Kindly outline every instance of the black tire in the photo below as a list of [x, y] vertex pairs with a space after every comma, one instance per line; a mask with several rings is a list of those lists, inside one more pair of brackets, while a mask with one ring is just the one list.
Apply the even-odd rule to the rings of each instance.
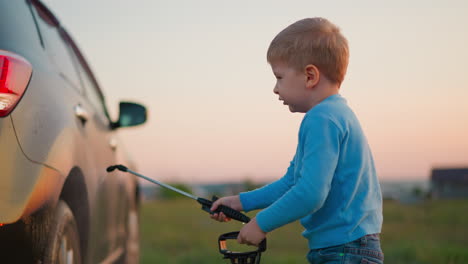
[[66, 203], [60, 200], [57, 205], [53, 221], [50, 230], [49, 237], [44, 256], [44, 264], [68, 264], [66, 263], [81, 264], [81, 259], [80, 244], [79, 235], [75, 219], [72, 212]]

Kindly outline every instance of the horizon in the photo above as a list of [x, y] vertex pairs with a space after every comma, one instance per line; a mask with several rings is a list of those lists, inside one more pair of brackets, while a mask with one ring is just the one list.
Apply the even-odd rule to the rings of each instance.
[[[191, 185], [212, 185], [235, 184], [241, 184], [246, 182], [250, 182], [254, 184], [267, 184], [277, 179], [273, 177], [263, 179], [255, 178], [240, 178], [230, 179], [223, 178], [216, 180], [209, 180], [191, 181], [187, 181], [182, 178], [177, 179], [168, 179], [162, 182], [171, 185], [178, 184]], [[379, 184], [391, 184], [398, 183], [402, 184], [421, 183], [430, 183], [432, 178], [428, 177], [425, 178], [419, 177], [417, 178], [391, 178], [379, 179]], [[140, 184], [146, 186], [153, 186], [157, 188], [164, 188], [141, 178], [138, 178]], [[155, 180], [163, 181], [155, 177], [151, 177], [151, 175], [144, 175]]]

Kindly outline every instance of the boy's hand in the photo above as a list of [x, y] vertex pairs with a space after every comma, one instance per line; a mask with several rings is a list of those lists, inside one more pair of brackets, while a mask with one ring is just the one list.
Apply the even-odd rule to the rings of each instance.
[[[213, 211], [217, 209], [219, 205], [224, 205], [232, 208], [238, 211], [242, 211], [243, 210], [239, 195], [234, 195], [236, 196], [229, 196], [220, 198], [214, 202], [210, 210]], [[210, 216], [213, 219], [222, 222], [226, 222], [232, 220], [223, 213], [221, 212], [219, 213], [215, 213]]]
[[258, 246], [262, 240], [266, 238], [266, 233], [262, 231], [258, 225], [256, 218], [253, 218], [249, 223], [245, 224], [245, 226], [241, 229], [237, 239], [238, 243], [242, 244], [253, 245]]

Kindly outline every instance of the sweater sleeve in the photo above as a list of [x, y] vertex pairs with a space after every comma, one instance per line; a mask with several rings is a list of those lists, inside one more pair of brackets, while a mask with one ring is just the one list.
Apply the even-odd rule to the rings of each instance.
[[303, 133], [299, 141], [299, 146], [303, 151], [300, 164], [299, 173], [295, 184], [277, 200], [268, 207], [257, 214], [256, 218], [260, 228], [265, 232], [269, 232], [277, 228], [302, 218], [307, 215], [316, 211], [321, 207], [327, 198], [338, 161], [341, 138], [340, 134], [340, 130], [329, 118], [322, 116], [311, 116], [305, 124]]
[[258, 209], [262, 209], [269, 206], [286, 192], [290, 189], [293, 184], [294, 180], [294, 172], [295, 166], [294, 159], [291, 161], [286, 173], [282, 178], [261, 188], [248, 192], [240, 193], [240, 198], [243, 209], [247, 212]]

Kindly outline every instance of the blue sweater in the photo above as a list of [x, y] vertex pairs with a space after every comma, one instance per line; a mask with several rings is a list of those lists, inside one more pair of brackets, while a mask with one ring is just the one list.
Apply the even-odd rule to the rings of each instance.
[[314, 249], [343, 244], [359, 238], [367, 234], [380, 233], [382, 222], [382, 202], [380, 186], [377, 177], [371, 152], [358, 120], [344, 98], [337, 94], [327, 98], [307, 112], [302, 121], [299, 132], [299, 138], [296, 153], [285, 175], [280, 179], [259, 189], [239, 194], [243, 208], [246, 212], [257, 209], [265, 209], [257, 213], [256, 218], [259, 226], [264, 232], [268, 232], [299, 219], [305, 230], [302, 235], [309, 240], [309, 249]]

